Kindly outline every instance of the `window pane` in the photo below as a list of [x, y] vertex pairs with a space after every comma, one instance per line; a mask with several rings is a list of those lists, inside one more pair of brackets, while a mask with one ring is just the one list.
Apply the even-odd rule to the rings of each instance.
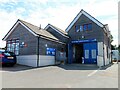
[[87, 24], [86, 24], [84, 25], [83, 26], [83, 30], [87, 30]]
[[17, 56], [19, 53], [19, 40], [18, 39], [14, 40], [16, 39], [9, 41], [7, 41], [7, 51], [9, 51], [15, 53]]
[[92, 59], [96, 59], [96, 50], [92, 50], [91, 53], [92, 51]]
[[92, 30], [92, 24], [88, 24], [88, 30]]
[[10, 51], [10, 48], [8, 46], [7, 51]]
[[85, 50], [85, 59], [89, 59], [89, 50]]
[[83, 31], [83, 26], [80, 26], [80, 31]]
[[76, 32], [79, 32], [79, 26], [77, 25], [75, 29], [76, 29]]
[[19, 51], [17, 49], [15, 52], [15, 55], [19, 55]]

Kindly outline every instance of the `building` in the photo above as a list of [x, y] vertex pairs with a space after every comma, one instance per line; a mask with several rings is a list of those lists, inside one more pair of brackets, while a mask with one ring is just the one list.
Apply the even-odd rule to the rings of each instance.
[[6, 41], [7, 50], [10, 51], [14, 52], [17, 56], [18, 60], [18, 64], [22, 64], [35, 67], [40, 66], [50, 65], [54, 65], [57, 61], [63, 60], [67, 63], [70, 64], [74, 63], [85, 64], [95, 64], [99, 66], [103, 66], [108, 64], [111, 63], [111, 53], [110, 36], [110, 32], [107, 24], [105, 25], [104, 25], [96, 19], [89, 14], [83, 10], [81, 10], [66, 29], [65, 31], [50, 24], [49, 24], [43, 29], [40, 27], [35, 26], [27, 22], [20, 20], [17, 21], [3, 39], [4, 40]]
[[[6, 36], [2, 39], [6, 41], [7, 50], [13, 52], [17, 55], [17, 63], [19, 64], [31, 66], [35, 67], [40, 66], [50, 65], [54, 65], [56, 59], [59, 60], [61, 59], [60, 54], [62, 52], [64, 53], [66, 49], [66, 43], [63, 42], [58, 39], [47, 31], [31, 24], [27, 22], [21, 20], [17, 20], [17, 21], [6, 35]], [[68, 36], [66, 35], [63, 37], [68, 38]]]
[[120, 61], [119, 51], [117, 50], [112, 50], [112, 60], [114, 61], [119, 60]]
[[89, 14], [83, 10], [81, 10], [70, 24], [67, 28], [66, 31], [70, 37], [68, 45], [68, 63], [82, 63], [83, 59], [85, 64], [97, 64], [99, 66], [103, 66], [108, 64], [111, 63], [111, 51], [110, 36], [110, 32], [107, 24], [105, 25], [104, 25], [96, 19]]

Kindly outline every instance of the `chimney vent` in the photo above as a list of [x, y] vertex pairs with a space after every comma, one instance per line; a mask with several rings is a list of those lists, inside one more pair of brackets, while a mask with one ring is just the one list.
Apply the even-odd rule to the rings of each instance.
[[39, 30], [41, 29], [41, 25], [40, 23]]

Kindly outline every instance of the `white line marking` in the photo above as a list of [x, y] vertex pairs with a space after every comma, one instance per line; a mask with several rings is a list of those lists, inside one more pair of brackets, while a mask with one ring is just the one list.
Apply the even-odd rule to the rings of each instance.
[[87, 75], [89, 76], [88, 77], [92, 76], [93, 75], [98, 71], [102, 68], [101, 67], [91, 73]]

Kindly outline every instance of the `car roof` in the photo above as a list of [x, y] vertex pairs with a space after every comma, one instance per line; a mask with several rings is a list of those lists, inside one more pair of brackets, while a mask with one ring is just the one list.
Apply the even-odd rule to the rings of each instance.
[[0, 53], [3, 52], [5, 52], [5, 50], [1, 49], [0, 48]]

